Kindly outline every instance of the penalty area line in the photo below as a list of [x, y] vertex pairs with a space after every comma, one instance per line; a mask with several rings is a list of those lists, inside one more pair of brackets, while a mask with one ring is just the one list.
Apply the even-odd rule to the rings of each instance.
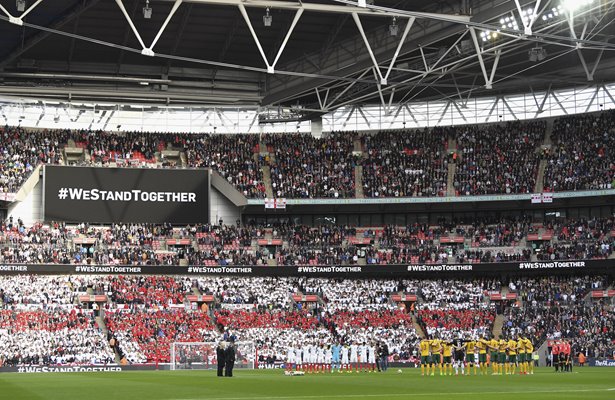
[[172, 399], [175, 400], [283, 400], [306, 399], [333, 399], [356, 398], [392, 397], [417, 396], [450, 396], [498, 394], [502, 395], [513, 394], [528, 394], [551, 393], [573, 393], [592, 392], [615, 391], [615, 388], [606, 389], [605, 387], [598, 389], [557, 390], [500, 391], [462, 392], [441, 392], [419, 393], [400, 393], [392, 394], [388, 393], [378, 394], [330, 395], [304, 395], [282, 396], [267, 396], [245, 397], [218, 397], [184, 398]]

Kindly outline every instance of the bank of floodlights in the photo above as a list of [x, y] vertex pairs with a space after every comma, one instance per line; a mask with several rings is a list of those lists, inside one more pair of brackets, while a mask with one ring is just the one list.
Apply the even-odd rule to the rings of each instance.
[[485, 30], [487, 31], [482, 31], [480, 34], [481, 40], [484, 42], [486, 42], [494, 40], [499, 36], [499, 33], [497, 31], [493, 31]]

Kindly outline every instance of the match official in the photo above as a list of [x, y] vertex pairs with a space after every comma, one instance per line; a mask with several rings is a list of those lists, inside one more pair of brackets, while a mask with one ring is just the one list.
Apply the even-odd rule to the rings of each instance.
[[224, 376], [223, 372], [225, 365], [225, 350], [222, 342], [219, 342], [219, 343], [216, 350], [217, 362], [217, 376], [220, 377]]

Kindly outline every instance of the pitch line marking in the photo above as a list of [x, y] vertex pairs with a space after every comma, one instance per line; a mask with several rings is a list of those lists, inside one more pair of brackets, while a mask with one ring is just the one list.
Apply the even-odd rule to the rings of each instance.
[[286, 396], [240, 397], [219, 397], [187, 398], [173, 399], [176, 400], [282, 400], [305, 399], [332, 399], [355, 398], [390, 397], [415, 396], [444, 396], [449, 395], [453, 396], [468, 395], [501, 394], [501, 395], [514, 394], [527, 394], [550, 393], [573, 393], [592, 392], [615, 391], [615, 388], [606, 389], [603, 388], [599, 389], [587, 389], [565, 390], [548, 390], [526, 391], [497, 391], [488, 392], [484, 391], [478, 392], [457, 392], [403, 393], [391, 394], [387, 393], [379, 394], [334, 395], [308, 395], [304, 396], [300, 395]]

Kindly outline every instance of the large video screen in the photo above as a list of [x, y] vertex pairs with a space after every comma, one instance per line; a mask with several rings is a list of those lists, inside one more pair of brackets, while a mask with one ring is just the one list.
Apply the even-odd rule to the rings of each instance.
[[128, 222], [141, 223], [160, 223], [185, 224], [209, 222], [209, 171], [190, 169], [152, 169], [46, 166], [44, 172], [44, 214], [47, 221], [110, 223]]

